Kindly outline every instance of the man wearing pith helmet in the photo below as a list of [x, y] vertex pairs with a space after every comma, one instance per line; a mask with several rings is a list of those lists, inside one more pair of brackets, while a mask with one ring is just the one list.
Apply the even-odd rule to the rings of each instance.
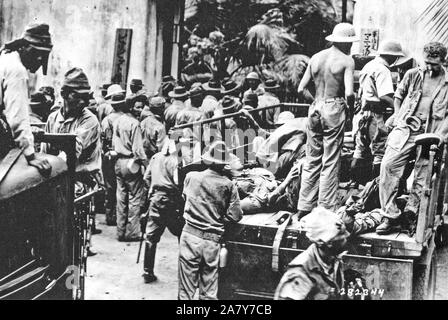
[[315, 100], [310, 107], [307, 128], [307, 144], [306, 148], [307, 160], [304, 167], [298, 207], [299, 216], [303, 216], [309, 213], [314, 207], [319, 206], [329, 209], [336, 209], [337, 201], [338, 180], [341, 151], [344, 137], [344, 132], [348, 111], [353, 110], [354, 102], [353, 82], [354, 74], [354, 62], [350, 55], [351, 44], [358, 40], [352, 25], [347, 23], [341, 23], [336, 25], [331, 35], [325, 38], [334, 45], [318, 53], [311, 58], [307, 69], [298, 88], [298, 96], [303, 96], [305, 88], [313, 81], [316, 89]]
[[52, 169], [48, 161], [35, 155], [34, 144], [34, 139], [30, 125], [28, 91], [28, 75], [27, 70], [32, 73], [36, 72], [42, 67], [43, 74], [46, 76], [49, 56], [53, 46], [48, 24], [31, 24], [25, 30], [21, 38], [5, 44], [0, 50], [0, 126], [0, 159], [4, 157], [12, 148], [16, 146], [24, 150], [24, 154], [29, 164], [37, 168], [40, 172], [45, 173]]
[[392, 76], [390, 69], [391, 65], [400, 57], [404, 56], [401, 45], [396, 41], [389, 40], [381, 43], [378, 52], [378, 56], [373, 60], [366, 64], [361, 71], [359, 80], [360, 86], [359, 97], [360, 97], [363, 116], [359, 124], [359, 128], [355, 137], [355, 151], [351, 169], [353, 182], [355, 185], [361, 176], [365, 173], [361, 162], [367, 162], [372, 165], [372, 178], [376, 178], [379, 175], [381, 162], [383, 158], [386, 147], [386, 142], [388, 134], [384, 119], [387, 109], [393, 110], [394, 106], [394, 102], [393, 98], [394, 90]]

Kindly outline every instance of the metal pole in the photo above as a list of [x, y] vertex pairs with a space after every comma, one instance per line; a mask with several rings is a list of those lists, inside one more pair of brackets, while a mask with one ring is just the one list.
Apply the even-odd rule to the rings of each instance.
[[342, 22], [347, 22], [347, 0], [342, 0]]

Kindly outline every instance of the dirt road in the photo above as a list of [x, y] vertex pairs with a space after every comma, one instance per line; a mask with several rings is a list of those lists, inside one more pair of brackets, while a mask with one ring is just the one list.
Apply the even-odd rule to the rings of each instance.
[[[141, 258], [140, 264], [136, 265], [136, 258], [138, 250], [138, 243], [121, 243], [116, 240], [115, 233], [116, 228], [106, 226], [104, 222], [104, 215], [98, 215], [97, 225], [103, 232], [99, 235], [94, 236], [93, 242], [98, 255], [88, 258], [88, 277], [86, 281], [86, 290], [85, 299], [91, 300], [172, 300], [177, 298], [177, 264], [178, 246], [176, 238], [166, 231], [158, 247], [156, 259], [155, 273], [159, 278], [157, 282], [150, 284], [144, 284], [142, 276], [142, 266], [143, 252]], [[448, 248], [438, 251], [436, 299], [448, 300]]]
[[116, 228], [106, 226], [104, 220], [104, 215], [97, 215], [97, 225], [102, 231], [102, 233], [93, 237], [93, 242], [94, 248], [98, 253], [96, 256], [88, 258], [88, 263], [85, 298], [88, 300], [172, 300], [177, 299], [177, 260], [178, 262], [177, 238], [173, 236], [167, 231], [162, 238], [157, 250], [155, 272], [159, 280], [151, 284], [145, 284], [142, 277], [143, 269], [143, 251], [138, 266], [136, 260], [139, 243], [125, 243], [116, 241]]

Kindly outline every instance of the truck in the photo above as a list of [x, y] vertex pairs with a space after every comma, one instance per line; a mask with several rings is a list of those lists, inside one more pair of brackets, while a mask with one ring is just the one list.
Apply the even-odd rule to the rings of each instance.
[[[340, 294], [349, 299], [404, 300], [434, 299], [436, 284], [436, 265], [435, 246], [447, 244], [445, 223], [448, 204], [448, 183], [447, 178], [448, 148], [438, 137], [430, 134], [423, 134], [417, 138], [418, 147], [429, 160], [424, 189], [419, 212], [416, 232], [413, 238], [404, 233], [395, 233], [388, 235], [378, 235], [373, 232], [362, 234], [352, 239], [348, 244], [347, 253], [343, 258], [346, 273], [353, 283], [358, 277], [365, 285], [362, 290], [350, 290], [350, 286], [344, 287]], [[219, 298], [226, 300], [253, 299], [272, 299], [277, 286], [290, 261], [306, 249], [311, 244], [295, 219], [291, 219], [295, 212], [276, 212], [247, 215], [226, 234], [224, 244], [228, 252], [227, 265], [220, 270], [219, 283]], [[282, 111], [291, 111], [298, 117], [306, 117], [310, 105], [284, 103], [279, 105], [252, 110], [249, 112], [261, 114], [272, 108], [278, 108]], [[222, 129], [225, 125], [225, 119], [240, 115], [235, 113], [175, 127], [174, 130], [206, 126], [214, 122], [219, 123]], [[196, 162], [182, 168], [183, 176], [190, 171], [202, 170], [201, 163]], [[344, 144], [350, 148], [354, 148], [353, 137], [347, 131]], [[350, 157], [343, 157], [342, 168], [349, 168]], [[250, 152], [250, 141], [246, 145], [238, 147]], [[341, 175], [347, 177], [347, 171]]]

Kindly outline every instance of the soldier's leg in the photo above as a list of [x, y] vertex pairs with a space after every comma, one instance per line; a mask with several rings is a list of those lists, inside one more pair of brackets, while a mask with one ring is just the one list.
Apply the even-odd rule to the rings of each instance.
[[198, 287], [199, 273], [199, 268], [202, 257], [203, 240], [200, 238], [183, 231], [180, 239], [179, 256], [179, 264], [178, 269], [179, 285], [178, 300], [192, 300]]
[[220, 244], [214, 241], [208, 240], [204, 240], [204, 245], [202, 254], [203, 258], [203, 262], [200, 269], [199, 290], [199, 300], [217, 300], [218, 292], [218, 280], [219, 266]]
[[406, 221], [405, 226], [412, 237], [415, 231], [417, 219], [419, 212], [421, 198], [424, 197], [423, 190], [425, 186], [427, 174], [432, 174], [428, 173], [429, 159], [421, 156], [420, 152], [418, 153], [414, 169], [414, 178], [412, 188], [409, 197], [409, 199], [404, 210]]
[[346, 115], [346, 106], [344, 101], [337, 101], [331, 104], [327, 104], [323, 107], [322, 114], [324, 126], [323, 148], [322, 169], [319, 186], [319, 206], [336, 211], [339, 206], [337, 198], [337, 194], [339, 183], [339, 173], [341, 152], [343, 144]]
[[126, 182], [124, 178], [121, 173], [122, 165], [123, 167], [122, 161], [118, 160], [115, 167], [116, 171], [117, 183], [117, 190], [116, 194], [117, 202], [117, 235], [119, 240], [124, 240], [126, 230], [127, 214], [127, 195], [128, 191]]
[[318, 197], [319, 185], [318, 181], [320, 176], [322, 167], [323, 145], [323, 137], [320, 110], [321, 104], [317, 103], [310, 106], [307, 128], [306, 160], [306, 161], [303, 167], [302, 178], [298, 206], [298, 210], [304, 212], [308, 212], [315, 208]]
[[105, 186], [106, 190], [105, 199], [105, 204], [106, 224], [110, 226], [116, 225], [116, 193], [117, 183], [114, 168], [114, 163], [106, 158], [104, 158], [102, 166], [103, 173]]
[[386, 148], [386, 144], [388, 136], [388, 130], [385, 125], [384, 118], [383, 114], [374, 114], [374, 117], [372, 121], [372, 128], [373, 134], [372, 138], [371, 151], [373, 156], [372, 177], [373, 178], [379, 177], [381, 164]]
[[[386, 150], [381, 164], [379, 184], [379, 194], [381, 206], [385, 216], [387, 219], [377, 229], [377, 233], [387, 233], [393, 229], [391, 219], [396, 222], [401, 213], [397, 205], [396, 199], [399, 188], [400, 182], [406, 166], [415, 148], [414, 138], [412, 135], [408, 138], [401, 133], [399, 129], [394, 129], [391, 133], [388, 140]], [[407, 139], [407, 141], [403, 143], [403, 139]]]
[[158, 280], [154, 273], [155, 260], [156, 250], [161, 237], [164, 233], [165, 227], [161, 222], [149, 217], [146, 233], [145, 251], [143, 264], [144, 270], [143, 276], [146, 283], [150, 283]]
[[126, 227], [126, 238], [131, 241], [139, 239], [140, 231], [140, 212], [144, 198], [144, 184], [142, 175], [139, 172], [137, 175], [133, 175], [126, 179], [128, 184], [129, 191], [128, 212], [128, 219]]
[[[350, 170], [351, 180], [354, 188], [358, 184], [364, 184], [365, 182], [370, 180], [370, 174], [370, 170], [365, 170], [370, 166], [372, 159], [370, 148], [370, 137], [366, 134], [365, 130], [366, 120], [370, 123], [370, 119], [361, 118], [360, 123], [360, 128], [356, 132], [354, 136], [355, 148]], [[367, 174], [369, 177], [366, 179]]]

